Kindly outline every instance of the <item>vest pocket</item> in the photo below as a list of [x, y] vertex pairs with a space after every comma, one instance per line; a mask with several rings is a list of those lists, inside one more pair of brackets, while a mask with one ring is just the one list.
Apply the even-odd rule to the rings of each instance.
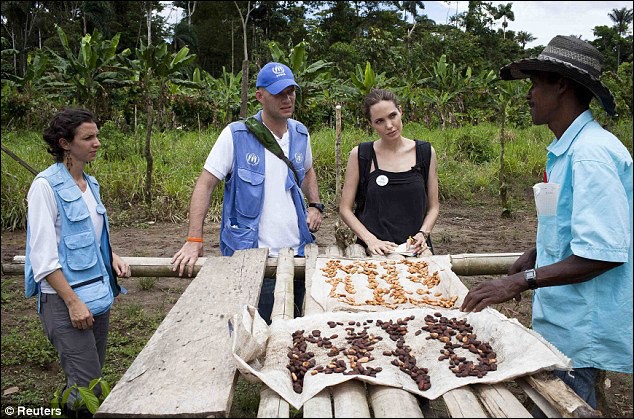
[[98, 277], [93, 279], [71, 285], [77, 295], [87, 306], [93, 315], [100, 315], [107, 311], [111, 306], [114, 300], [109, 283], [102, 277]]
[[94, 266], [97, 262], [97, 251], [95, 244], [94, 234], [89, 231], [76, 234], [65, 236], [63, 240], [67, 250], [67, 263], [69, 268], [76, 271], [85, 270]]
[[[222, 229], [221, 236], [221, 243], [229, 249], [222, 249], [223, 255], [228, 256], [237, 250], [248, 249], [257, 247], [257, 234], [256, 230], [246, 227], [239, 226], [234, 224], [228, 224]], [[231, 250], [230, 254], [225, 252], [227, 250]]]
[[76, 186], [71, 188], [63, 189], [58, 192], [62, 202], [62, 208], [67, 218], [72, 222], [84, 220], [90, 216], [87, 207], [81, 198], [82, 198], [81, 191]]
[[264, 175], [244, 168], [238, 168], [237, 174], [238, 176], [236, 187], [235, 203], [237, 212], [245, 217], [254, 218], [259, 214], [261, 207], [263, 197], [264, 181]]

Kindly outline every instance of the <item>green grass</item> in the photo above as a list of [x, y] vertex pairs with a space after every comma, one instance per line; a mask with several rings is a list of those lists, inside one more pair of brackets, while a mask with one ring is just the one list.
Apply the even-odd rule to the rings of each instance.
[[[21, 278], [2, 277], [2, 338], [1, 342], [2, 388], [6, 389], [16, 385], [20, 389], [17, 393], [2, 396], [2, 405], [37, 407], [48, 406], [54, 391], [58, 390], [64, 385], [65, 379], [59, 363], [57, 352], [46, 337], [37, 314], [35, 298], [25, 299], [23, 292]], [[112, 385], [116, 383], [129, 367], [158, 327], [168, 311], [164, 305], [150, 311], [136, 302], [127, 302], [123, 299], [116, 303], [111, 312], [108, 348], [103, 374], [104, 380]], [[169, 294], [164, 299], [173, 298]]]
[[[181, 222], [187, 219], [191, 193], [209, 152], [219, 134], [218, 130], [210, 129], [200, 132], [185, 132], [178, 130], [154, 133], [152, 140], [153, 171], [152, 178], [152, 203], [145, 204], [146, 160], [141, 152], [144, 139], [141, 134], [125, 134], [117, 131], [110, 123], [101, 128], [102, 149], [98, 159], [86, 170], [90, 174], [95, 175], [101, 184], [102, 196], [113, 224], [126, 225], [142, 219]], [[435, 149], [438, 161], [440, 199], [456, 199], [475, 204], [498, 196], [499, 182], [500, 128], [491, 124], [458, 128], [430, 130], [418, 123], [404, 125], [405, 137], [429, 141]], [[508, 129], [506, 133], [505, 170], [510, 203], [517, 197], [523, 198], [533, 184], [540, 181], [546, 158], [545, 148], [552, 141], [552, 135], [546, 126], [532, 127], [524, 129]], [[1, 222], [3, 230], [24, 229], [26, 217], [26, 197], [33, 175], [11, 158], [3, 153], [2, 161]], [[336, 137], [334, 129], [325, 128], [311, 132], [314, 166], [317, 174], [322, 202], [332, 207], [336, 202]], [[51, 156], [47, 153], [40, 135], [33, 132], [3, 132], [3, 144], [37, 170], [42, 170], [52, 162]], [[365, 130], [344, 127], [341, 136], [341, 174], [343, 179], [348, 156], [352, 148], [361, 142], [377, 139], [374, 134]], [[609, 127], [632, 152], [632, 122]], [[220, 221], [223, 188], [220, 184], [213, 193], [209, 221]]]

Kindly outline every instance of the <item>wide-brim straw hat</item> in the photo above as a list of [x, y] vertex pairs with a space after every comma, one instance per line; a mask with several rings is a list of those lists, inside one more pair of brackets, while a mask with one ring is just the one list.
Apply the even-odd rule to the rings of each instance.
[[588, 43], [573, 36], [564, 36], [558, 35], [551, 40], [547, 46], [538, 57], [519, 60], [500, 68], [500, 76], [502, 80], [523, 79], [531, 76], [525, 72], [536, 71], [554, 72], [574, 81], [590, 90], [599, 101], [606, 112], [611, 116], [616, 116], [616, 106], [614, 98], [608, 88], [601, 83], [600, 76], [602, 71], [603, 59], [602, 53]]

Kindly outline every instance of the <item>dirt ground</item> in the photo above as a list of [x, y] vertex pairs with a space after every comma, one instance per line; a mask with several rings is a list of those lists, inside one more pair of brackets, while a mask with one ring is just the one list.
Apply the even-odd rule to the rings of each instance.
[[[500, 217], [500, 207], [494, 203], [490, 205], [469, 206], [459, 202], [442, 202], [440, 218], [431, 234], [436, 254], [487, 253], [520, 253], [533, 246], [536, 232], [536, 218], [534, 209], [516, 209], [510, 217]], [[180, 224], [146, 221], [130, 226], [112, 226], [112, 242], [114, 250], [121, 256], [138, 257], [170, 257], [180, 248], [187, 234], [187, 223]], [[160, 306], [166, 313], [176, 301], [178, 296], [186, 288], [188, 281], [182, 278], [160, 278], [152, 288], [140, 293], [139, 278], [132, 277], [120, 281], [130, 292], [122, 298], [134, 301], [147, 308]], [[606, 383], [606, 395], [611, 417], [632, 417], [632, 375], [608, 373]], [[16, 255], [24, 255], [25, 231], [12, 232], [2, 232], [2, 263], [7, 263]], [[530, 299], [527, 295], [520, 304], [508, 303], [495, 307], [508, 317], [515, 317], [525, 326], [530, 326]], [[335, 222], [339, 219], [335, 212], [326, 211], [322, 227], [316, 235], [319, 248], [335, 244]], [[218, 247], [218, 225], [208, 223], [205, 227], [205, 256], [220, 254]], [[479, 281], [493, 277], [461, 277], [467, 287]], [[164, 296], [167, 291], [172, 296], [166, 305]], [[9, 320], [3, 315], [2, 324]]]

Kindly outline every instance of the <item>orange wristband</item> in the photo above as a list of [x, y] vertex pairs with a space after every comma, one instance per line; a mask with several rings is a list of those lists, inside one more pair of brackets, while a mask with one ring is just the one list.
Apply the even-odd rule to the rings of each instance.
[[189, 242], [195, 242], [202, 243], [203, 241], [203, 239], [198, 237], [187, 237], [186, 241]]

